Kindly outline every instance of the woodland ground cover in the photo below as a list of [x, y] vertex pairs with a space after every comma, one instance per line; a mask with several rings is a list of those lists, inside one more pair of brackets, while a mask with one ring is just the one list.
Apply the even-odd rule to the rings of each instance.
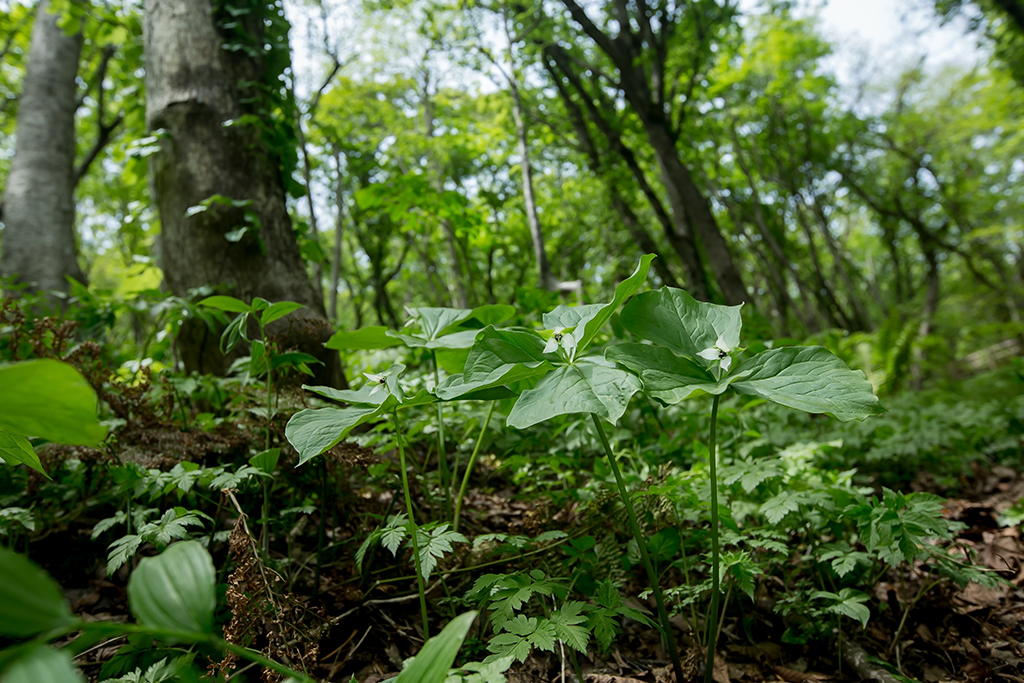
[[[354, 390], [300, 389], [310, 357], [286, 352], [244, 315], [267, 321], [292, 306], [214, 298], [196, 310], [227, 311], [239, 321], [224, 330], [225, 343], [250, 342], [227, 379], [111, 364], [118, 355], [116, 303], [87, 342], [73, 336], [103, 311], [94, 297], [73, 302], [63, 322], [27, 316], [31, 301], [6, 301], [3, 352], [17, 370], [59, 358], [80, 370], [79, 388], [100, 397], [101, 428], [86, 408], [66, 417], [72, 434], [53, 434], [8, 412], [4, 431], [93, 446], [108, 428], [102, 447], [46, 445], [18, 453], [5, 445], [3, 475], [2, 531], [6, 548], [26, 553], [60, 583], [58, 619], [4, 632], [8, 638], [56, 641], [91, 680], [190, 680], [200, 671], [259, 675], [252, 649], [278, 666], [322, 680], [384, 681], [446, 621], [471, 610], [478, 616], [453, 622], [462, 635], [431, 668], [456, 680], [672, 680], [674, 666], [651, 588], [660, 585], [682, 677], [702, 680], [710, 632], [718, 641], [714, 680], [856, 680], [858, 676], [889, 675], [898, 681], [1014, 676], [1023, 484], [1016, 476], [1024, 435], [1018, 363], [927, 391], [885, 396], [889, 412], [846, 423], [772, 403], [815, 400], [814, 386], [786, 394], [800, 375], [756, 397], [733, 392], [711, 399], [716, 382], [742, 382], [757, 352], [793, 355], [799, 349], [756, 342], [739, 351], [739, 309], [701, 304], [663, 289], [626, 299], [645, 287], [639, 270], [609, 304], [557, 309], [542, 321], [507, 307], [410, 310], [411, 324], [397, 331], [373, 328], [335, 335], [328, 346], [345, 349], [353, 376], [365, 370], [366, 386]], [[633, 340], [645, 315], [668, 302], [684, 324], [675, 331], [664, 319], [650, 332], [657, 340], [705, 329], [714, 354], [669, 353], [669, 369]], [[156, 602], [179, 593], [165, 582], [181, 574], [216, 591], [203, 606], [172, 604], [169, 614], [201, 615], [176, 624], [138, 598], [146, 584]], [[557, 393], [534, 415], [521, 396], [564, 384], [558, 373], [596, 371], [615, 375], [590, 384], [600, 395]], [[859, 417], [878, 412], [869, 382], [822, 349], [854, 383]], [[155, 561], [179, 545], [201, 569], [156, 571]], [[45, 379], [32, 387], [51, 401], [67, 400], [69, 377]], [[44, 648], [28, 659], [56, 680], [63, 661]], [[717, 417], [717, 475], [712, 474], [707, 437]], [[820, 396], [831, 413], [846, 417], [841, 393]], [[5, 555], [5, 572], [21, 578], [32, 573]], [[716, 476], [719, 525], [712, 526], [711, 477]], [[636, 533], [623, 505], [622, 490], [635, 508]], [[838, 390], [813, 367], [820, 391]], [[154, 351], [171, 353], [173, 340], [165, 337]], [[11, 670], [9, 680], [40, 674]], [[188, 652], [187, 642], [213, 643]], [[131, 612], [142, 626], [123, 625]]]

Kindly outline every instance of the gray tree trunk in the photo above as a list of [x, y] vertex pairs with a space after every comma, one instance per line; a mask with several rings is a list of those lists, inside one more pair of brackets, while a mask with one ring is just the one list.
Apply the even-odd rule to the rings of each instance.
[[43, 0], [37, 13], [17, 119], [15, 152], [4, 192], [2, 220], [4, 224], [0, 249], [0, 276], [14, 276], [16, 282], [29, 284], [31, 290], [69, 291], [66, 275], [84, 282], [84, 275], [78, 263], [74, 229], [75, 207], [74, 203], [75, 115], [77, 104], [76, 80], [82, 43], [82, 34], [68, 36], [57, 25], [57, 16], [47, 12], [49, 1]]
[[[318, 380], [341, 386], [345, 382], [337, 354], [321, 347], [331, 333], [323, 302], [305, 269], [287, 210], [278, 157], [266, 147], [256, 126], [224, 124], [247, 113], [240, 101], [240, 81], [260, 79], [264, 66], [243, 51], [226, 51], [214, 22], [210, 0], [145, 0], [145, 25], [147, 124], [151, 131], [162, 129], [161, 150], [152, 163], [154, 193], [161, 218], [161, 257], [166, 284], [178, 296], [189, 296], [190, 291], [205, 284], [247, 301], [257, 296], [273, 301], [290, 300], [306, 306], [283, 320], [271, 330], [282, 346], [297, 348], [320, 358], [326, 366], [318, 366]], [[184, 328], [178, 342], [186, 370], [223, 373], [227, 360], [218, 352], [218, 334], [198, 323]], [[188, 209], [215, 195], [251, 202], [245, 208], [217, 206], [187, 217]], [[246, 29], [262, 43], [263, 23], [259, 17], [249, 17]], [[251, 229], [236, 243], [225, 238], [228, 232], [245, 225]], [[246, 209], [258, 216], [258, 225], [245, 220]]]

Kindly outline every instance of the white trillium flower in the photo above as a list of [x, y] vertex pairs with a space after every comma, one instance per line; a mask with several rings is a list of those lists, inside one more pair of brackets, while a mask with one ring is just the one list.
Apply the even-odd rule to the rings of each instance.
[[542, 353], [553, 353], [559, 348], [565, 335], [565, 327], [556, 327], [552, 334], [548, 339]]
[[719, 336], [714, 346], [703, 350], [696, 355], [709, 361], [719, 361], [719, 365], [723, 372], [728, 372], [732, 359], [729, 355], [731, 349], [725, 341], [722, 336]]
[[372, 384], [374, 385], [370, 392], [371, 396], [380, 391], [386, 389], [386, 379], [390, 372], [376, 374], [374, 373], [363, 373], [367, 380], [367, 384]]

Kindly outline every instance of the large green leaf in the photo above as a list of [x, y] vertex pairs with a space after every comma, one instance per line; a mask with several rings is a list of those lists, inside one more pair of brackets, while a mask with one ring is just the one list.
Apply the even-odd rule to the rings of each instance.
[[623, 308], [620, 318], [622, 325], [629, 331], [640, 338], [655, 342], [685, 356], [694, 357], [700, 352], [715, 345], [720, 337], [731, 348], [739, 347], [742, 322], [740, 312], [741, 306], [725, 306], [697, 301], [684, 291], [679, 289], [664, 287], [658, 290], [643, 293], [635, 297]]
[[28, 440], [20, 434], [13, 434], [0, 429], [0, 461], [9, 465], [23, 464], [39, 472], [49, 478], [42, 466], [41, 461]]
[[885, 411], [862, 372], [849, 369], [844, 362], [826, 348], [813, 347], [787, 347], [768, 350], [742, 362], [733, 373], [738, 377], [731, 385], [737, 392], [761, 397], [782, 405], [812, 413], [824, 413], [845, 421], [865, 418]]
[[269, 325], [271, 323], [303, 307], [303, 304], [289, 301], [282, 301], [270, 305], [269, 307], [262, 311], [260, 321], [263, 326]]
[[479, 330], [473, 329], [469, 330], [461, 330], [432, 339], [425, 339], [419, 336], [389, 331], [388, 336], [400, 340], [411, 348], [421, 347], [431, 349], [467, 349], [471, 347]]
[[0, 429], [16, 434], [40, 437], [50, 441], [74, 445], [95, 446], [106, 437], [106, 428], [99, 424], [96, 417], [97, 399], [91, 387], [73, 366], [56, 360], [42, 359], [0, 366]]
[[396, 679], [395, 683], [444, 683], [473, 621], [477, 612], [467, 612], [455, 618], [436, 636], [428, 640], [420, 651]]
[[173, 544], [159, 556], [144, 558], [130, 577], [127, 590], [131, 610], [141, 625], [193, 633], [212, 633], [214, 610], [216, 606], [216, 575], [212, 559], [204, 547], [197, 541], [186, 541]]
[[84, 678], [74, 665], [71, 654], [65, 650], [59, 650], [39, 644], [30, 647], [25, 653], [20, 656], [5, 670], [0, 678], [5, 683], [84, 683]]
[[668, 404], [678, 403], [696, 394], [705, 393], [716, 395], [723, 393], [728, 387], [731, 376], [727, 376], [719, 381], [701, 365], [689, 358], [677, 355], [666, 348], [649, 344], [631, 343], [624, 343], [608, 347], [605, 351], [605, 357], [623, 365], [638, 374], [643, 384], [644, 391], [650, 396]]
[[374, 384], [367, 384], [356, 390], [341, 390], [330, 387], [305, 385], [302, 388], [330, 399], [344, 403], [370, 405], [379, 405], [385, 401], [388, 394], [379, 390], [374, 393]]
[[636, 269], [630, 277], [618, 284], [612, 301], [608, 303], [573, 307], [561, 305], [543, 316], [543, 323], [546, 329], [567, 328], [576, 328], [572, 334], [576, 341], [577, 353], [581, 353], [588, 346], [604, 325], [627, 298], [638, 292], [646, 280], [651, 262], [655, 255], [648, 254], [642, 257]]
[[472, 309], [464, 309], [425, 307], [407, 309], [421, 332], [420, 338], [431, 341], [465, 330], [479, 329], [502, 322], [516, 313], [514, 307], [506, 305], [485, 305]]
[[507, 425], [521, 429], [560, 415], [568, 414], [593, 413], [613, 424], [620, 418], [633, 394], [641, 390], [641, 383], [637, 377], [618, 368], [587, 360], [582, 360], [574, 364], [560, 366], [541, 379], [535, 387], [522, 393], [507, 418]]
[[299, 454], [298, 466], [303, 464], [340, 442], [357, 426], [380, 417], [398, 402], [389, 396], [382, 404], [367, 406], [363, 405], [340, 409], [336, 408], [308, 409], [300, 411], [291, 417], [286, 426], [286, 438]]
[[73, 624], [76, 620], [68, 608], [62, 590], [48, 574], [25, 557], [0, 547], [0, 635], [17, 638], [25, 638]]
[[[447, 377], [433, 392], [443, 400], [482, 400], [490, 395], [479, 392], [501, 387], [548, 372], [553, 367], [550, 361], [558, 360], [556, 355], [543, 353], [544, 341], [534, 333], [518, 330], [497, 330], [490, 326], [479, 332], [477, 342], [470, 351], [463, 374]], [[502, 397], [515, 394], [508, 390], [496, 395]]]
[[534, 364], [535, 367], [544, 362], [557, 362], [561, 359], [557, 354], [544, 354], [545, 341], [536, 334], [529, 331], [509, 329], [503, 330], [488, 327], [478, 333], [477, 340], [470, 352], [465, 365], [464, 373], [467, 380], [476, 380], [477, 376], [492, 378], [498, 373], [507, 371], [506, 366], [518, 364]]
[[444, 401], [459, 400], [494, 400], [515, 395], [509, 388], [504, 391], [488, 392], [491, 390], [506, 387], [512, 383], [548, 372], [553, 367], [544, 361], [537, 363], [504, 365], [487, 376], [477, 372], [472, 380], [466, 380], [464, 374], [453, 375], [446, 378], [434, 391], [437, 397]]
[[388, 335], [388, 328], [383, 326], [372, 326], [349, 332], [343, 331], [336, 332], [324, 345], [327, 349], [340, 350], [369, 350], [389, 348], [402, 345], [402, 341]]
[[233, 297], [221, 295], [204, 298], [198, 305], [224, 311], [240, 313], [250, 312], [253, 307], [238, 299]]

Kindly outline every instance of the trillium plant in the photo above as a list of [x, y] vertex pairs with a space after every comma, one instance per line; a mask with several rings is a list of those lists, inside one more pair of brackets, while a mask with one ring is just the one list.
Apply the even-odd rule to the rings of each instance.
[[[685, 680], [666, 606], [641, 528], [603, 424], [617, 424], [633, 395], [642, 392], [665, 406], [703, 395], [712, 396], [711, 423], [709, 434], [712, 592], [707, 624], [708, 663], [705, 676], [711, 681], [720, 593], [719, 522], [716, 450], [718, 409], [721, 397], [728, 391], [749, 395], [808, 412], [828, 414], [841, 420], [861, 419], [883, 411], [863, 374], [851, 370], [827, 349], [816, 347], [783, 347], [745, 357], [740, 336], [742, 325], [740, 307], [697, 302], [683, 290], [668, 288], [637, 294], [644, 285], [653, 255], [643, 256], [635, 271], [617, 286], [611, 302], [570, 307], [561, 305], [543, 316], [544, 333], [522, 328], [496, 329], [486, 314], [474, 317], [477, 322], [488, 322], [480, 329], [464, 328], [477, 309], [434, 321], [435, 312], [453, 309], [419, 309], [418, 317], [422, 338], [382, 331], [346, 333], [348, 341], [334, 341], [335, 346], [351, 348], [357, 337], [364, 343], [402, 343], [433, 348], [448, 334], [459, 335], [458, 343], [469, 350], [450, 376], [410, 398], [404, 396], [395, 378], [404, 366], [394, 366], [385, 373], [368, 375], [369, 385], [358, 391], [340, 391], [323, 387], [306, 387], [328, 398], [351, 403], [351, 407], [301, 411], [290, 420], [286, 434], [304, 463], [345, 438], [357, 424], [390, 415], [394, 421], [412, 541], [417, 544], [398, 418], [398, 409], [437, 401], [486, 400], [516, 399], [505, 421], [510, 428], [523, 429], [562, 415], [589, 415], [610, 467], [655, 600], [661, 630], [678, 680]], [[603, 354], [588, 352], [601, 330], [621, 306], [621, 325], [639, 341], [607, 345]], [[426, 626], [422, 572], [417, 571]], [[419, 549], [414, 547], [414, 557], [419, 564]]]
[[623, 327], [644, 342], [619, 344], [606, 348], [605, 358], [631, 370], [639, 378], [647, 395], [665, 404], [674, 404], [695, 396], [712, 395], [711, 422], [708, 441], [709, 457], [712, 570], [711, 602], [707, 620], [706, 682], [712, 680], [720, 591], [719, 518], [717, 470], [717, 422], [720, 399], [728, 391], [756, 397], [809, 413], [824, 413], [843, 421], [861, 419], [884, 412], [863, 373], [849, 369], [842, 360], [823, 347], [792, 347], [772, 348], [739, 360], [733, 368], [733, 354], [740, 354], [741, 306], [724, 306], [696, 301], [684, 291], [671, 287], [637, 295], [622, 309], [621, 320]]

